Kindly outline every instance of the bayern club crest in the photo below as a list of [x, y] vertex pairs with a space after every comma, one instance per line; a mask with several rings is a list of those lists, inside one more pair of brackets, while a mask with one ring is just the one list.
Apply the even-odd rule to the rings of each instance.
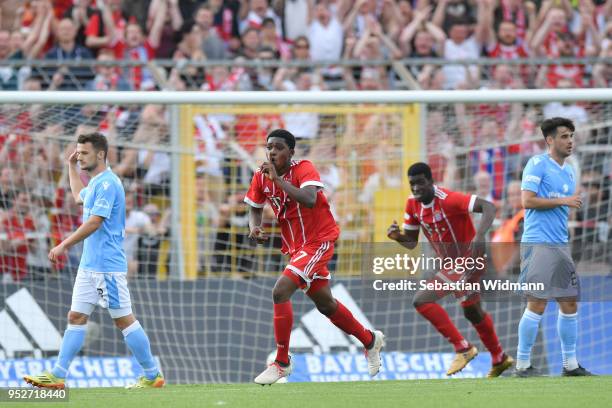
[[435, 212], [433, 216], [434, 221], [437, 222], [441, 221], [442, 219], [442, 214], [439, 212]]

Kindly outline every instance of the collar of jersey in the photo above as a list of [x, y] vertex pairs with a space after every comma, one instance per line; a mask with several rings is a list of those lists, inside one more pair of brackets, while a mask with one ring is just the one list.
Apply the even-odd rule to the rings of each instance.
[[95, 180], [105, 173], [110, 170], [110, 166], [105, 169], [105, 170], [101, 172], [97, 175], [93, 177], [90, 181], [91, 182]]
[[554, 160], [550, 154], [547, 154], [547, 156], [549, 159], [551, 161], [558, 167], [563, 170], [564, 170], [567, 165], [567, 163], [565, 160], [563, 166], [559, 165], [559, 163]]

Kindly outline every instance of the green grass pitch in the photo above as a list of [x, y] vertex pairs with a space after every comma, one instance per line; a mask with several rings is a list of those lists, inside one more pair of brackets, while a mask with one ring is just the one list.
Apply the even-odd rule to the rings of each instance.
[[[594, 408], [612, 407], [612, 376], [574, 378], [546, 377], [524, 379], [502, 378], [493, 380], [481, 379], [387, 381], [331, 383], [293, 383], [262, 386], [247, 384], [172, 385], [162, 389], [151, 389], [131, 391], [117, 388], [93, 389], [74, 389], [69, 391], [69, 403], [52, 403], [49, 407], [77, 407], [81, 408], [100, 407], [110, 408], [137, 407], [153, 408], [158, 407], [215, 407], [266, 408], [282, 406], [292, 408], [340, 407], [345, 408], [361, 407], [368, 408], [409, 406], [417, 408], [440, 407], [444, 408], [461, 407], [477, 408], [482, 407], [492, 408], [505, 407], [513, 408], [530, 407], [544, 408], [583, 407]], [[22, 402], [3, 406], [27, 407], [42, 407], [40, 403], [30, 404]]]

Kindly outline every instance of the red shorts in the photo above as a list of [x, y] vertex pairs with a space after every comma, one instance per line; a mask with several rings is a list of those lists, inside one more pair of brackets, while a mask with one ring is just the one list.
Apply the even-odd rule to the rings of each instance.
[[[456, 283], [464, 279], [467, 283], [479, 282], [483, 271], [473, 270], [468, 272], [458, 273], [454, 270], [446, 269], [447, 270], [442, 270], [436, 273], [434, 277], [427, 282], [432, 282], [436, 281], [442, 283]], [[461, 300], [461, 305], [464, 307], [472, 305], [480, 300], [480, 292], [477, 290], [457, 290], [452, 292], [456, 298]], [[439, 290], [441, 291], [436, 291], [437, 297], [442, 298], [450, 293], [449, 291]]]
[[334, 249], [334, 243], [330, 241], [321, 243], [307, 244], [293, 254], [288, 264], [284, 270], [283, 275], [288, 277], [294, 281], [300, 288], [306, 292], [311, 291], [315, 292], [323, 286], [327, 285], [330, 275], [327, 264], [333, 255]]

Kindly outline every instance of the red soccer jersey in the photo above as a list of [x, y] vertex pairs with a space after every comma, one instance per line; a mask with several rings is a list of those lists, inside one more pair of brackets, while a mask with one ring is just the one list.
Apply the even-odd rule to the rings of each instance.
[[477, 196], [452, 191], [434, 186], [435, 192], [433, 201], [428, 205], [424, 205], [412, 197], [407, 200], [404, 217], [403, 230], [417, 230], [422, 227], [424, 233], [439, 254], [447, 254], [447, 251], [439, 251], [443, 248], [435, 244], [440, 243], [448, 243], [463, 244], [461, 248], [466, 248], [475, 236], [475, 229], [470, 216]]
[[292, 255], [305, 245], [310, 244], [329, 241], [335, 241], [339, 235], [339, 229], [331, 213], [327, 199], [321, 190], [324, 186], [317, 171], [310, 161], [301, 160], [293, 161], [289, 170], [283, 177], [284, 180], [299, 188], [307, 186], [314, 186], [322, 188], [317, 192], [316, 202], [314, 208], [308, 208], [291, 199], [286, 193], [268, 178], [259, 170], [255, 172], [248, 192], [244, 200], [248, 204], [257, 208], [263, 208], [267, 200], [271, 206], [279, 222], [281, 228], [282, 246], [281, 252]]

